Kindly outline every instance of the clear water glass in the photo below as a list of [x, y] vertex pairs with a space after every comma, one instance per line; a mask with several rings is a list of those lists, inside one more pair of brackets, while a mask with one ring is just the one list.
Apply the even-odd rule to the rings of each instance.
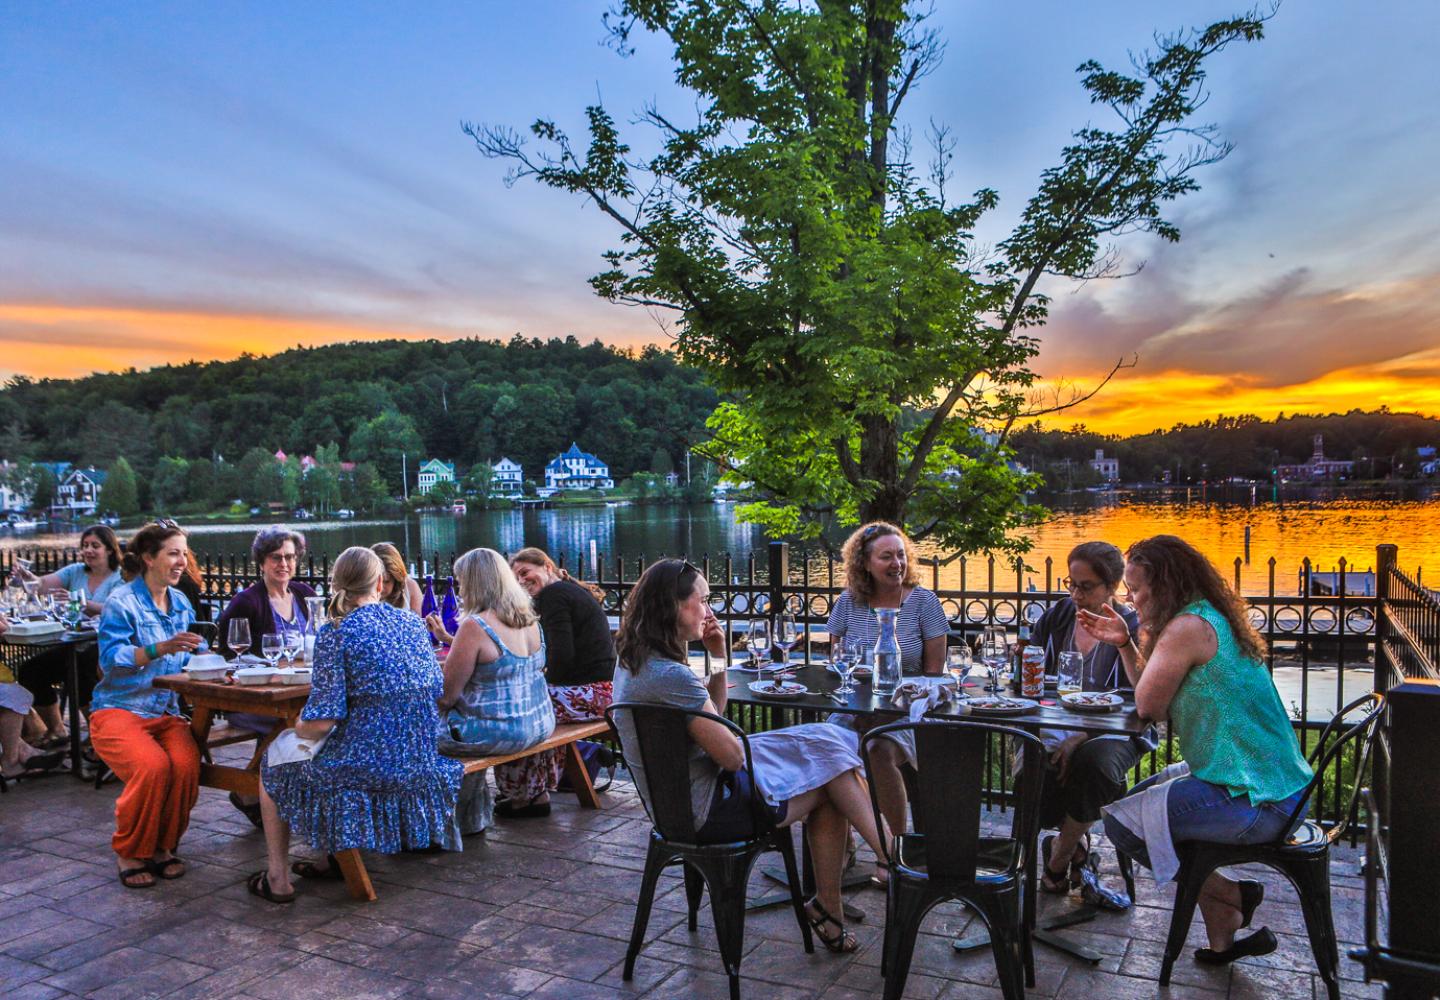
[[947, 670], [955, 680], [957, 696], [964, 697], [964, 685], [973, 667], [973, 657], [969, 646], [963, 642], [947, 649], [946, 663]]
[[992, 694], [999, 692], [1002, 681], [1002, 676], [1009, 659], [1009, 642], [1003, 629], [993, 626], [985, 628], [981, 637], [981, 657], [990, 674], [990, 685], [988, 689]]
[[1081, 691], [1083, 686], [1083, 669], [1084, 659], [1082, 654], [1077, 651], [1066, 651], [1059, 654], [1057, 669], [1057, 693], [1062, 696], [1069, 693], [1075, 693]]
[[751, 621], [748, 639], [748, 643], [753, 665], [757, 671], [765, 669], [770, 662], [771, 648], [770, 628], [768, 620], [761, 618], [757, 618]]
[[303, 648], [304, 642], [303, 632], [295, 628], [287, 628], [282, 632], [285, 658], [288, 666], [293, 667], [297, 656]]
[[853, 676], [860, 659], [860, 644], [852, 638], [841, 636], [832, 652], [832, 661], [843, 682], [836, 693], [845, 694], [853, 693], [856, 689], [853, 682]]
[[794, 615], [788, 612], [783, 612], [776, 617], [773, 641], [782, 651], [782, 663], [788, 663], [791, 651], [800, 641], [801, 634], [796, 622]]
[[264, 659], [269, 663], [272, 668], [276, 667], [284, 648], [282, 636], [277, 633], [269, 633], [262, 636], [261, 653]]

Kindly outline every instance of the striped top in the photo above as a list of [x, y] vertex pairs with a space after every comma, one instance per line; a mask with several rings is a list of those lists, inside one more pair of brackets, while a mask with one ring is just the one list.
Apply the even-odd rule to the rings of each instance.
[[[901, 654], [902, 674], [917, 675], [922, 672], [922, 656], [924, 641], [948, 634], [949, 622], [939, 600], [933, 592], [917, 586], [902, 602], [896, 622], [896, 632]], [[859, 639], [865, 646], [865, 662], [870, 662], [874, 645], [878, 635], [878, 622], [872, 609], [845, 590], [835, 603], [827, 622], [827, 629], [834, 644], [842, 636]]]

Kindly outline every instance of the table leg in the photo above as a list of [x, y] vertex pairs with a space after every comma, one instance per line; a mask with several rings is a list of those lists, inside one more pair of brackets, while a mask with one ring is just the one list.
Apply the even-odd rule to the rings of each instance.
[[355, 900], [374, 901], [378, 898], [359, 852], [355, 848], [336, 852], [335, 858], [344, 876], [348, 892]]
[[67, 684], [69, 689], [68, 708], [68, 715], [70, 734], [70, 751], [72, 776], [81, 780], [87, 780], [83, 770], [82, 742], [80, 722], [78, 663], [78, 657], [76, 645], [70, 642], [67, 646], [68, 653], [67, 668]]

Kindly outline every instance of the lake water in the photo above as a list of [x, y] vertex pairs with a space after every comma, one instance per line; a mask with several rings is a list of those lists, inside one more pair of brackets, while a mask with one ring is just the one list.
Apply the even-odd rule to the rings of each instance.
[[[1342, 557], [1357, 572], [1373, 568], [1377, 543], [1397, 544], [1400, 564], [1411, 572], [1421, 566], [1440, 576], [1440, 485], [1424, 484], [1384, 490], [1334, 487], [1239, 488], [1067, 494], [1044, 499], [1055, 514], [1034, 532], [1034, 547], [1026, 558], [1026, 581], [1043, 587], [1046, 556], [1055, 559], [1054, 579], [1064, 576], [1063, 557], [1077, 542], [1102, 538], [1122, 547], [1154, 533], [1174, 533], [1186, 538], [1219, 563], [1230, 578], [1236, 557], [1244, 558], [1245, 528], [1250, 527], [1250, 562], [1242, 565], [1242, 586], [1247, 594], [1266, 590], [1271, 556], [1276, 559], [1276, 591], [1295, 594], [1301, 560], [1308, 556], [1317, 571], [1331, 571]], [[347, 546], [390, 539], [418, 563], [483, 545], [510, 552], [529, 544], [567, 555], [568, 566], [588, 556], [592, 540], [612, 575], [614, 556], [653, 558], [661, 554], [720, 557], [728, 552], [741, 565], [752, 552], [762, 552], [766, 542], [760, 530], [736, 521], [733, 503], [689, 507], [632, 505], [484, 511], [464, 515], [422, 514], [404, 519], [302, 522], [312, 553], [332, 556]], [[191, 547], [207, 554], [242, 554], [247, 550], [255, 525], [194, 526]], [[0, 547], [75, 545], [77, 535], [35, 535], [0, 538]], [[982, 587], [986, 577], [984, 560], [971, 557], [966, 573], [967, 588]], [[941, 569], [941, 586], [958, 587], [960, 566], [954, 561]], [[1014, 573], [997, 569], [997, 584], [1013, 588]], [[921, 545], [924, 555], [944, 555]]]

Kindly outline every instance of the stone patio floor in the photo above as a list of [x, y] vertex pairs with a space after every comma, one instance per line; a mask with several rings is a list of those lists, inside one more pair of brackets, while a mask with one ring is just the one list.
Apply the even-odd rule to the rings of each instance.
[[[297, 903], [279, 907], [248, 896], [243, 879], [263, 865], [264, 841], [215, 789], [203, 789], [180, 852], [190, 866], [187, 876], [143, 892], [121, 888], [109, 848], [116, 782], [100, 790], [62, 775], [14, 785], [0, 800], [0, 997], [29, 1000], [76, 995], [100, 998], [432, 998], [516, 997], [577, 999], [630, 997], [723, 998], [729, 996], [707, 912], [694, 935], [685, 929], [683, 890], [674, 876], [662, 881], [644, 950], [631, 983], [620, 980], [648, 827], [632, 787], [622, 779], [607, 793], [603, 811], [585, 811], [561, 794], [549, 820], [500, 822], [483, 836], [468, 839], [464, 853], [366, 858], [380, 897], [376, 903], [354, 903], [339, 882], [300, 883]], [[1127, 914], [1107, 915], [1066, 931], [1105, 955], [1095, 967], [1037, 944], [1037, 985], [1028, 995], [1049, 998], [1322, 998], [1293, 890], [1267, 871], [1267, 895], [1256, 921], [1275, 930], [1282, 944], [1275, 954], [1222, 969], [1204, 968], [1182, 955], [1168, 990], [1156, 985], [1172, 894], [1140, 875], [1138, 905]], [[884, 902], [879, 890], [862, 888], [849, 897], [869, 916], [853, 928], [863, 945], [855, 955], [804, 954], [792, 915], [785, 907], [750, 914], [746, 927], [743, 995], [751, 998], [847, 1000], [880, 995], [879, 954]], [[989, 950], [955, 953], [949, 941], [976, 922], [965, 908], [947, 904], [928, 915], [905, 994], [918, 1000], [1000, 997]], [[1356, 851], [1346, 848], [1333, 861], [1334, 903], [1345, 997], [1380, 996], [1343, 952], [1362, 938], [1363, 894]], [[1041, 922], [1074, 902], [1042, 897]], [[1197, 916], [1191, 945], [1202, 944]]]

